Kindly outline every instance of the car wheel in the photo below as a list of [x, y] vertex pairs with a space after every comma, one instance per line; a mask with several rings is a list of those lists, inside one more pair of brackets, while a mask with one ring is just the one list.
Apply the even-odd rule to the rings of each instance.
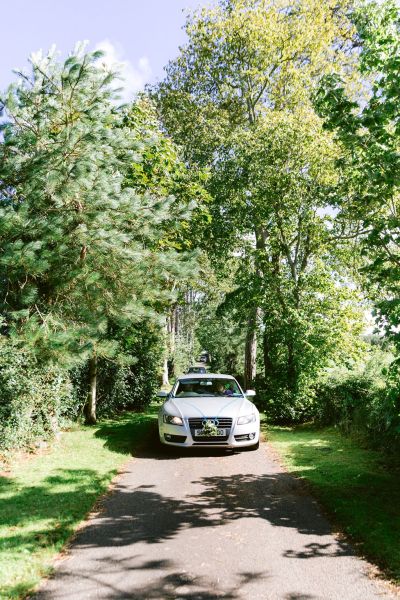
[[257, 443], [253, 445], [246, 448], [246, 450], [251, 451], [255, 451], [259, 449], [259, 440]]

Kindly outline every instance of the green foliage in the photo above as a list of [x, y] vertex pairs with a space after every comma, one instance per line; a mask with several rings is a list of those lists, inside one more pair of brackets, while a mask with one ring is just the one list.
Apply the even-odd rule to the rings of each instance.
[[212, 6], [199, 9], [188, 17], [185, 28], [188, 36], [188, 43], [181, 48], [179, 56], [167, 65], [165, 80], [153, 91], [165, 125], [185, 151], [185, 156], [193, 163], [211, 165], [227, 134], [255, 122], [266, 107], [280, 110], [308, 102], [308, 96], [313, 85], [323, 72], [331, 69], [333, 62], [344, 64], [351, 62], [351, 52], [346, 52], [353, 30], [347, 15], [349, 3], [345, 0], [340, 2], [309, 0], [298, 2], [283, 0], [223, 0]]
[[397, 361], [393, 361], [393, 353], [377, 344], [365, 347], [363, 353], [346, 367], [344, 365], [327, 368], [301, 386], [300, 392], [294, 396], [287, 387], [284, 372], [281, 380], [267, 379], [259, 376], [257, 380], [257, 400], [261, 409], [265, 412], [268, 423], [283, 423], [315, 421], [323, 425], [336, 425], [345, 433], [361, 437], [370, 443], [383, 449], [395, 451], [400, 443], [400, 409], [398, 388]]
[[[97, 413], [100, 418], [109, 417], [127, 410], [139, 412], [146, 409], [155, 396], [160, 384], [160, 378], [159, 374], [163, 348], [162, 334], [160, 328], [149, 321], [145, 321], [140, 325], [135, 325], [112, 334], [121, 340], [121, 349], [118, 360], [107, 359], [103, 358], [98, 360], [97, 383]], [[86, 402], [88, 379], [89, 375], [88, 366], [85, 364], [72, 371], [72, 378], [77, 399], [77, 405], [82, 407]]]
[[[136, 326], [125, 332], [125, 336], [123, 342], [125, 355], [132, 358], [131, 364], [120, 367], [114, 367], [114, 380], [102, 403], [101, 410], [103, 414], [112, 412], [116, 410], [128, 409], [138, 411], [144, 410], [154, 398], [159, 387], [159, 372], [162, 355], [162, 338], [160, 329], [148, 322], [143, 322], [140, 326]], [[106, 385], [111, 381], [104, 377]], [[100, 373], [100, 382], [103, 377]]]
[[123, 125], [130, 129], [135, 137], [141, 140], [141, 144], [139, 154], [141, 159], [132, 162], [126, 176], [125, 186], [131, 187], [139, 193], [144, 194], [151, 192], [152, 196], [159, 198], [164, 202], [167, 197], [171, 203], [169, 217], [165, 220], [163, 227], [165, 232], [163, 238], [158, 241], [161, 248], [174, 248], [181, 251], [195, 248], [209, 219], [207, 204], [209, 197], [203, 185], [207, 179], [207, 174], [204, 170], [197, 168], [188, 169], [181, 156], [180, 151], [173, 141], [162, 132], [155, 106], [148, 97], [142, 94], [138, 97], [137, 101], [128, 108], [124, 115]]
[[203, 261], [201, 274], [202, 280], [199, 299], [195, 308], [197, 313], [196, 336], [199, 343], [199, 350], [205, 349], [209, 352], [211, 360], [210, 370], [214, 372], [229, 373], [242, 379], [245, 329], [244, 328], [246, 317], [245, 311], [241, 310], [243, 303], [242, 293], [244, 294], [242, 286], [236, 279], [238, 267], [238, 259], [229, 259], [223, 263], [212, 260], [216, 257], [211, 253], [203, 257]]
[[256, 403], [259, 409], [264, 412], [269, 423], [282, 424], [302, 423], [312, 420], [315, 414], [314, 399], [314, 390], [310, 387], [305, 389], [300, 384], [300, 388], [295, 394], [288, 386], [283, 376], [281, 380], [276, 378], [270, 379], [260, 375], [256, 379], [255, 383], [256, 393]]
[[347, 13], [348, 3], [315, 2], [311, 0], [298, 2], [231, 0], [193, 13], [186, 23], [188, 40], [177, 59], [169, 63], [165, 80], [154, 89], [154, 96], [168, 131], [182, 147], [189, 164], [205, 166], [210, 174], [206, 185], [212, 199], [209, 204], [211, 219], [204, 248], [218, 275], [224, 272], [226, 263], [238, 256], [233, 285], [220, 300], [221, 310], [212, 309], [198, 331], [202, 344], [210, 350], [215, 368], [240, 369], [244, 348], [247, 360], [250, 350], [249, 333], [263, 337], [264, 389], [275, 395], [278, 389], [282, 412], [297, 419], [306, 413], [307, 398], [312, 385], [327, 363], [357, 351], [360, 315], [355, 307], [359, 301], [358, 292], [352, 293], [351, 274], [347, 268], [352, 261], [332, 217], [331, 207], [337, 199], [338, 175], [335, 162], [341, 151], [325, 131], [311, 104], [312, 92], [321, 76], [332, 71], [334, 62], [347, 73], [356, 57], [351, 47], [354, 30]]
[[[334, 167], [335, 145], [322, 131], [322, 122], [310, 111], [301, 110], [292, 112], [274, 111], [258, 121], [249, 132], [237, 134], [230, 141], [229, 148], [220, 160], [214, 180], [216, 204], [224, 216], [226, 231], [236, 231], [235, 243], [246, 258], [240, 262], [237, 274], [236, 308], [249, 311], [254, 300], [263, 310], [262, 329], [265, 384], [276, 398], [277, 388], [282, 390], [287, 415], [291, 412], [299, 418], [298, 410], [291, 406], [290, 394], [294, 403], [304, 402], [310, 387], [328, 362], [347, 360], [359, 351], [360, 343], [357, 339], [361, 331], [363, 318], [359, 305], [361, 300], [359, 292], [350, 285], [351, 275], [347, 263], [350, 252], [335, 226], [329, 204], [335, 194], [336, 174]], [[251, 237], [251, 231], [255, 231], [255, 244]]]
[[75, 393], [67, 371], [62, 369], [59, 365], [39, 363], [36, 357], [25, 348], [1, 335], [0, 340], [0, 454], [17, 448], [32, 447], [38, 439], [51, 439], [61, 426], [77, 415], [77, 410]]
[[[146, 144], [141, 153], [141, 161], [132, 164], [126, 178], [125, 184], [142, 193], [149, 189], [156, 198], [167, 196], [171, 201], [169, 217], [163, 223], [164, 234], [157, 242], [156, 248], [165, 251], [172, 249], [177, 250], [180, 260], [176, 260], [175, 271], [165, 276], [164, 287], [172, 293], [163, 304], [158, 303], [159, 310], [165, 312], [166, 328], [162, 344], [164, 348], [163, 357], [167, 362], [169, 375], [173, 376], [185, 371], [192, 362], [196, 353], [195, 347], [192, 296], [197, 285], [198, 267], [198, 245], [204, 236], [210, 218], [207, 204], [209, 198], [204, 186], [207, 176], [204, 170], [196, 168], [188, 169], [173, 141], [162, 132], [155, 108], [148, 97], [141, 95], [136, 103], [130, 107], [125, 116], [125, 124], [129, 126], [135, 134], [140, 136]], [[153, 379], [160, 369], [155, 365]], [[187, 252], [194, 250], [189, 257]], [[154, 354], [160, 359], [159, 353]]]
[[[186, 372], [189, 366], [193, 365], [196, 361], [201, 349], [200, 345], [194, 334], [195, 325], [182, 320], [180, 324], [180, 333], [175, 336], [173, 348], [170, 349], [169, 358], [167, 359], [169, 371], [172, 378]], [[193, 307], [189, 305], [185, 305], [181, 311], [181, 314], [193, 309]]]
[[[202, 197], [201, 177], [190, 176], [171, 141], [162, 134], [151, 106], [143, 97], [128, 109], [114, 106], [116, 74], [106, 70], [99, 52], [87, 53], [81, 44], [64, 63], [59, 63], [53, 51], [44, 57], [40, 52], [31, 57], [32, 74], [20, 74], [18, 81], [10, 87], [4, 101], [4, 143], [0, 144], [0, 238], [1, 242], [0, 275], [3, 283], [0, 304], [5, 334], [26, 348], [45, 369], [51, 364], [56, 369], [77, 368], [90, 358], [92, 368], [98, 360], [102, 365], [106, 406], [118, 408], [131, 403], [144, 405], [150, 400], [158, 370], [159, 352], [143, 350], [136, 340], [129, 349], [125, 337], [139, 323], [159, 324], [166, 309], [175, 298], [175, 287], [194, 262], [185, 252], [181, 239], [196, 199]], [[115, 366], [127, 362], [139, 364], [138, 369]], [[87, 419], [96, 420], [93, 401]], [[81, 392], [76, 408], [81, 410], [84, 396]]]
[[[3, 283], [0, 303], [6, 345], [25, 349], [19, 365], [9, 353], [4, 359], [4, 371], [36, 370], [32, 378], [59, 386], [61, 398], [56, 420], [63, 414], [80, 415], [90, 374], [84, 362], [90, 359], [91, 389], [95, 390], [95, 367], [97, 362], [100, 413], [143, 408], [152, 399], [163, 362], [163, 380], [186, 369], [201, 348], [210, 351], [213, 369], [231, 372], [251, 380], [257, 365], [258, 402], [273, 420], [298, 422], [318, 415], [348, 427], [367, 409], [366, 428], [375, 432], [396, 431], [398, 407], [395, 364], [391, 367], [390, 384], [376, 388], [374, 376], [351, 371], [351, 365], [361, 361], [365, 346], [361, 338], [367, 304], [360, 290], [360, 281], [373, 299], [378, 321], [400, 348], [399, 245], [399, 10], [391, 1], [379, 6], [370, 1], [357, 11], [349, 0], [222, 0], [187, 17], [188, 42], [166, 69], [166, 78], [151, 91], [152, 100], [143, 94], [129, 107], [115, 106], [114, 76], [101, 62], [101, 53], [86, 53], [81, 45], [63, 64], [53, 54], [32, 56], [32, 75], [22, 74], [5, 97], [4, 143], [0, 144], [0, 277]], [[38, 410], [21, 413], [21, 425], [47, 431]], [[55, 374], [72, 367], [76, 392], [67, 392], [69, 377], [56, 384]], [[371, 86], [361, 97], [354, 83], [365, 77]], [[325, 378], [339, 364], [347, 368], [347, 376]], [[12, 424], [12, 402], [7, 400], [6, 420]], [[50, 402], [44, 392], [43, 408]]]
[[368, 97], [359, 99], [350, 97], [339, 75], [327, 77], [316, 98], [316, 105], [326, 120], [326, 127], [335, 132], [344, 149], [342, 165], [346, 190], [345, 202], [341, 203], [341, 214], [362, 224], [362, 250], [366, 260], [364, 284], [376, 306], [376, 316], [381, 326], [398, 346], [399, 340], [397, 330], [400, 323], [399, 299], [399, 259], [400, 155], [400, 131], [399, 127], [400, 103], [400, 71], [399, 67], [400, 45], [400, 11], [396, 2], [388, 1], [383, 3], [365, 2], [353, 15], [357, 30], [358, 44], [360, 48], [360, 71], [362, 76], [371, 83]]
[[373, 378], [368, 377], [364, 372], [358, 373], [347, 372], [345, 373], [334, 373], [317, 388], [317, 419], [326, 425], [337, 424], [347, 433], [363, 432], [368, 426], [368, 418], [370, 414], [371, 403], [379, 396], [384, 396], [384, 391], [376, 383]]
[[355, 199], [367, 201], [366, 211], [372, 208], [371, 202], [391, 198], [394, 188], [399, 186], [399, 158], [398, 154], [399, 132], [396, 124], [399, 113], [399, 66], [400, 40], [400, 11], [396, 3], [389, 0], [381, 3], [365, 2], [352, 15], [357, 31], [357, 44], [360, 49], [360, 72], [363, 77], [372, 82], [369, 97], [351, 99], [338, 73], [325, 78], [316, 98], [317, 107], [326, 119], [328, 128], [335, 130], [341, 141], [351, 150], [351, 161], [349, 165], [352, 169]]
[[110, 86], [114, 78], [100, 65], [98, 53], [85, 54], [82, 47], [61, 66], [52, 54], [32, 58], [33, 74], [10, 88], [6, 101], [7, 120], [4, 126], [4, 142], [1, 146], [2, 217], [0, 234], [3, 251], [0, 263], [0, 271], [8, 284], [1, 303], [9, 325], [43, 356], [60, 354], [63, 360], [90, 355], [94, 347], [98, 356], [115, 354], [116, 341], [106, 337], [108, 319], [120, 322], [137, 322], [145, 315], [151, 314], [154, 303], [169, 298], [164, 282], [169, 271], [178, 272], [180, 262], [171, 248], [162, 251], [157, 245], [164, 234], [163, 224], [175, 214], [172, 200], [127, 188], [125, 179], [132, 164], [141, 161], [148, 151], [149, 139], [135, 134], [125, 122], [124, 112], [116, 110], [112, 103], [113, 94]]
[[337, 425], [346, 433], [364, 436], [371, 443], [377, 446], [394, 452], [399, 448], [400, 440], [400, 406], [398, 388], [397, 362], [393, 360], [393, 354], [378, 348], [371, 348], [367, 362], [352, 369], [333, 369], [321, 382], [316, 389], [315, 400], [314, 417], [323, 424], [332, 424]]
[[197, 335], [202, 347], [207, 349], [211, 357], [211, 371], [216, 372], [227, 373], [241, 376], [243, 367], [244, 337], [242, 327], [231, 314], [221, 314], [222, 310], [217, 315], [204, 316], [197, 330]]

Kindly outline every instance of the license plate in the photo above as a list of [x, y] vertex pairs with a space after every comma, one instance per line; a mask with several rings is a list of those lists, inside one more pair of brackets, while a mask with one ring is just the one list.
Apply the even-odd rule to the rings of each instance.
[[226, 429], [218, 429], [214, 430], [211, 434], [209, 431], [202, 429], [195, 429], [195, 436], [198, 437], [213, 437], [226, 436]]

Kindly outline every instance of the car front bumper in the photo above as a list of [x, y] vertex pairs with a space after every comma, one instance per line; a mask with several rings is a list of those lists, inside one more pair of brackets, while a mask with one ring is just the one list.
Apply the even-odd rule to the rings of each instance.
[[236, 448], [254, 446], [259, 442], [260, 428], [259, 420], [245, 425], [237, 425], [235, 420], [225, 440], [217, 437], [213, 438], [209, 437], [203, 441], [193, 439], [192, 432], [186, 419], [184, 421], [184, 425], [173, 425], [164, 423], [161, 416], [159, 419], [159, 435], [161, 443], [172, 446], [181, 447], [211, 447]]

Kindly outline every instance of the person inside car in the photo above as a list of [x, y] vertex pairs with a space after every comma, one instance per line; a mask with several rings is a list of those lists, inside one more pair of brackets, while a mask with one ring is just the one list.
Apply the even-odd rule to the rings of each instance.
[[216, 389], [215, 393], [218, 395], [224, 395], [225, 388], [224, 387], [222, 383], [218, 383], [216, 387]]
[[232, 396], [233, 394], [233, 390], [232, 390], [229, 385], [226, 389], [222, 383], [218, 383], [220, 384], [217, 384], [216, 393], [218, 395]]

